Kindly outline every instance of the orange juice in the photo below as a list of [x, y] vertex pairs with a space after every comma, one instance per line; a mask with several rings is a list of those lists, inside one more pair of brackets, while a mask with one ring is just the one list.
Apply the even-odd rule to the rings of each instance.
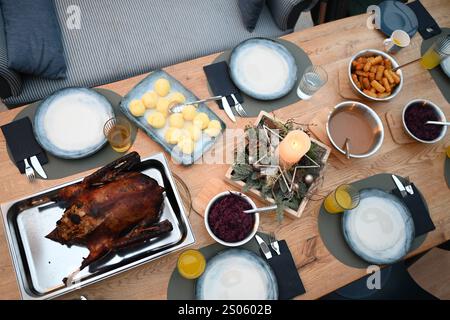
[[439, 65], [441, 61], [441, 57], [438, 52], [435, 51], [433, 47], [430, 47], [422, 57], [420, 62], [423, 67], [427, 69], [432, 69], [438, 65]]
[[177, 268], [181, 276], [187, 279], [195, 279], [201, 276], [205, 269], [206, 265], [206, 261], [203, 255], [197, 250], [190, 249], [185, 251], [180, 255], [178, 259]]
[[117, 152], [121, 153], [122, 152], [126, 152], [131, 146], [131, 134], [130, 130], [126, 127], [122, 125], [115, 125], [108, 133], [107, 138], [110, 143], [112, 148]]
[[335, 192], [328, 195], [326, 199], [325, 200], [324, 205], [327, 212], [332, 213], [338, 213], [342, 212], [347, 209], [350, 209], [352, 206], [352, 200], [351, 196], [348, 192], [348, 191], [340, 189], [337, 189]]
[[446, 154], [449, 159], [450, 157], [450, 146], [448, 146], [446, 150]]

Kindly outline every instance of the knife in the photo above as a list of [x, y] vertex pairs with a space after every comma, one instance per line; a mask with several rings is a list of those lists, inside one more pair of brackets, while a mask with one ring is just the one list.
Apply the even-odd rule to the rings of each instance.
[[393, 175], [391, 175], [393, 180], [396, 185], [402, 196], [403, 197], [405, 197], [407, 194], [407, 192], [404, 186], [398, 178], [397, 176]]
[[30, 158], [31, 163], [34, 169], [42, 178], [47, 179], [47, 176], [38, 159], [35, 155]]
[[229, 104], [226, 96], [223, 96], [221, 100], [223, 108], [228, 117], [234, 122], [236, 122], [236, 119]]
[[259, 235], [255, 235], [255, 237], [263, 253], [267, 260], [272, 258], [272, 255], [269, 248], [267, 244]]

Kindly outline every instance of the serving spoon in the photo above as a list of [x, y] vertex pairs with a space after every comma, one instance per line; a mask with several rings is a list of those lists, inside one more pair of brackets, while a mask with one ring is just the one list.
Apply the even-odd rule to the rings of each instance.
[[269, 206], [257, 208], [253, 209], [245, 210], [242, 212], [249, 214], [263, 212], [271, 211], [276, 210], [278, 206], [276, 205], [271, 205], [273, 206]]
[[222, 96], [214, 96], [212, 97], [195, 101], [191, 102], [187, 102], [180, 104], [174, 104], [169, 107], [169, 112], [172, 113], [178, 113], [182, 111], [185, 106], [190, 105], [194, 105], [197, 109], [197, 105], [204, 102], [220, 100], [222, 99]]
[[438, 121], [427, 121], [426, 124], [440, 125], [445, 126], [450, 126], [450, 122]]

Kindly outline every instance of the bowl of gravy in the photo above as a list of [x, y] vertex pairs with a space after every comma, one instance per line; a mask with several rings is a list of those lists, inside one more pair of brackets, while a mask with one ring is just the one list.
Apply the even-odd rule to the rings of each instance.
[[381, 120], [377, 114], [370, 108], [366, 105], [362, 103], [353, 101], [345, 101], [335, 106], [333, 110], [329, 115], [326, 127], [328, 137], [335, 148], [341, 153], [346, 154], [346, 143], [348, 143], [349, 151], [350, 158], [363, 158], [370, 157], [378, 151], [382, 144], [384, 137], [384, 128]]

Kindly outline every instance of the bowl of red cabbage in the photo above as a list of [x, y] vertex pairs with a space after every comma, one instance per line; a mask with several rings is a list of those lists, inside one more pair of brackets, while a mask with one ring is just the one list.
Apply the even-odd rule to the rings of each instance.
[[233, 247], [240, 246], [246, 243], [253, 238], [257, 231], [259, 224], [259, 213], [248, 214], [243, 212], [246, 210], [255, 209], [256, 205], [249, 197], [239, 192], [231, 191], [227, 191], [218, 194], [210, 201], [205, 211], [204, 219], [206, 228], [211, 237], [219, 243], [226, 246]]

